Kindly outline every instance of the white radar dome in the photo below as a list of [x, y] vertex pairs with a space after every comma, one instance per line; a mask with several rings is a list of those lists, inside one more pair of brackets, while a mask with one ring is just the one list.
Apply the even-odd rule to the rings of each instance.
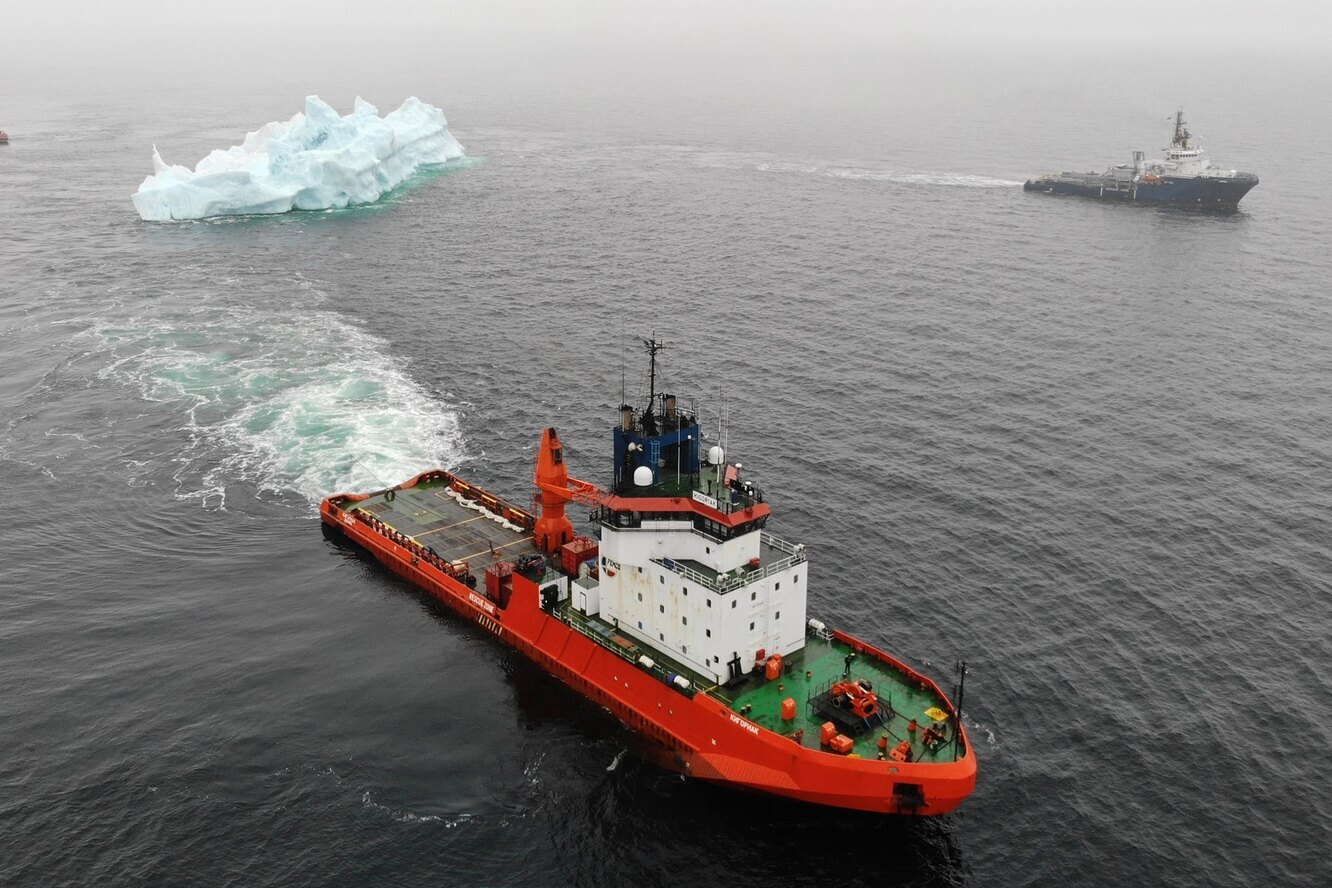
[[708, 463], [715, 465], [721, 465], [724, 460], [724, 451], [722, 447], [718, 445], [713, 445], [708, 452]]
[[634, 485], [642, 487], [651, 486], [653, 482], [653, 473], [651, 468], [647, 466], [640, 466], [635, 469], [633, 477]]

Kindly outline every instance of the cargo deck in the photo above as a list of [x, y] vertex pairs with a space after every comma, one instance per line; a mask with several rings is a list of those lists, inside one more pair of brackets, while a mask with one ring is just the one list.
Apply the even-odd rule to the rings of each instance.
[[491, 565], [501, 561], [509, 561], [531, 553], [531, 532], [526, 527], [504, 520], [493, 508], [520, 510], [470, 485], [464, 485], [464, 489], [475, 492], [477, 499], [471, 500], [454, 488], [459, 484], [440, 472], [438, 477], [426, 477], [412, 487], [377, 492], [343, 506], [348, 513], [363, 512], [447, 562], [465, 562], [473, 574], [479, 576]]

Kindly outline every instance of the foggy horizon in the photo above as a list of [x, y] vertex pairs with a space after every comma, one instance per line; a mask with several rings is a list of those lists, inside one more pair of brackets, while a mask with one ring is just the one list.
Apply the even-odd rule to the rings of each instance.
[[90, 8], [68, 0], [16, 8], [6, 18], [6, 67], [24, 66], [147, 70], [197, 62], [220, 74], [219, 65], [263, 65], [275, 74], [296, 62], [417, 65], [442, 61], [432, 51], [469, 61], [496, 61], [495, 55], [546, 60], [581, 50], [613, 57], [622, 54], [696, 53], [738, 63], [770, 54], [817, 55], [832, 52], [936, 53], [959, 49], [984, 55], [1093, 54], [1146, 50], [1309, 53], [1331, 47], [1324, 6], [1308, 2], [1264, 4], [1192, 1], [1168, 6], [1136, 0], [1093, 11], [1046, 0], [997, 5], [975, 2], [915, 6], [854, 2], [826, 5], [742, 2], [719, 7], [694, 0], [666, 5], [637, 6], [582, 0], [554, 6], [510, 1], [479, 8], [473, 5], [441, 6], [419, 0], [399, 0], [374, 7], [372, 17], [363, 6], [302, 4], [296, 9], [246, 0], [216, 6], [142, 2]]

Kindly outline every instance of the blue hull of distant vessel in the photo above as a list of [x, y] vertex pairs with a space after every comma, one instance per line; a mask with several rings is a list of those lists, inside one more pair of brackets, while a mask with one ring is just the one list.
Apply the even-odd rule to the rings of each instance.
[[1069, 194], [1106, 200], [1160, 204], [1174, 204], [1226, 208], [1234, 208], [1247, 193], [1258, 184], [1258, 176], [1248, 173], [1240, 173], [1232, 177], [1162, 177], [1159, 183], [1141, 182], [1129, 185], [1110, 177], [1090, 182], [1069, 182], [1056, 177], [1045, 177], [1026, 181], [1023, 190], [1059, 194]]

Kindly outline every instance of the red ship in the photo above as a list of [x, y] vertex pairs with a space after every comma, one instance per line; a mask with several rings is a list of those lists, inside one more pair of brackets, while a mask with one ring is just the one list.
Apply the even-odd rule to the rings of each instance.
[[[387, 490], [330, 496], [321, 503], [321, 521], [371, 553], [377, 560], [605, 708], [647, 740], [655, 760], [694, 778], [821, 805], [883, 813], [938, 815], [954, 810], [974, 789], [978, 765], [961, 718], [962, 678], [954, 702], [934, 681], [872, 644], [806, 614], [807, 554], [804, 546], [773, 537], [765, 528], [772, 511], [761, 492], [715, 442], [705, 450], [701, 426], [669, 395], [656, 393], [657, 340], [647, 340], [653, 366], [646, 408], [622, 407], [614, 431], [614, 469], [609, 490], [570, 477], [557, 430], [545, 429], [536, 461], [536, 515], [443, 470], [427, 471]], [[577, 535], [565, 509], [572, 504], [590, 508], [596, 537]]]

